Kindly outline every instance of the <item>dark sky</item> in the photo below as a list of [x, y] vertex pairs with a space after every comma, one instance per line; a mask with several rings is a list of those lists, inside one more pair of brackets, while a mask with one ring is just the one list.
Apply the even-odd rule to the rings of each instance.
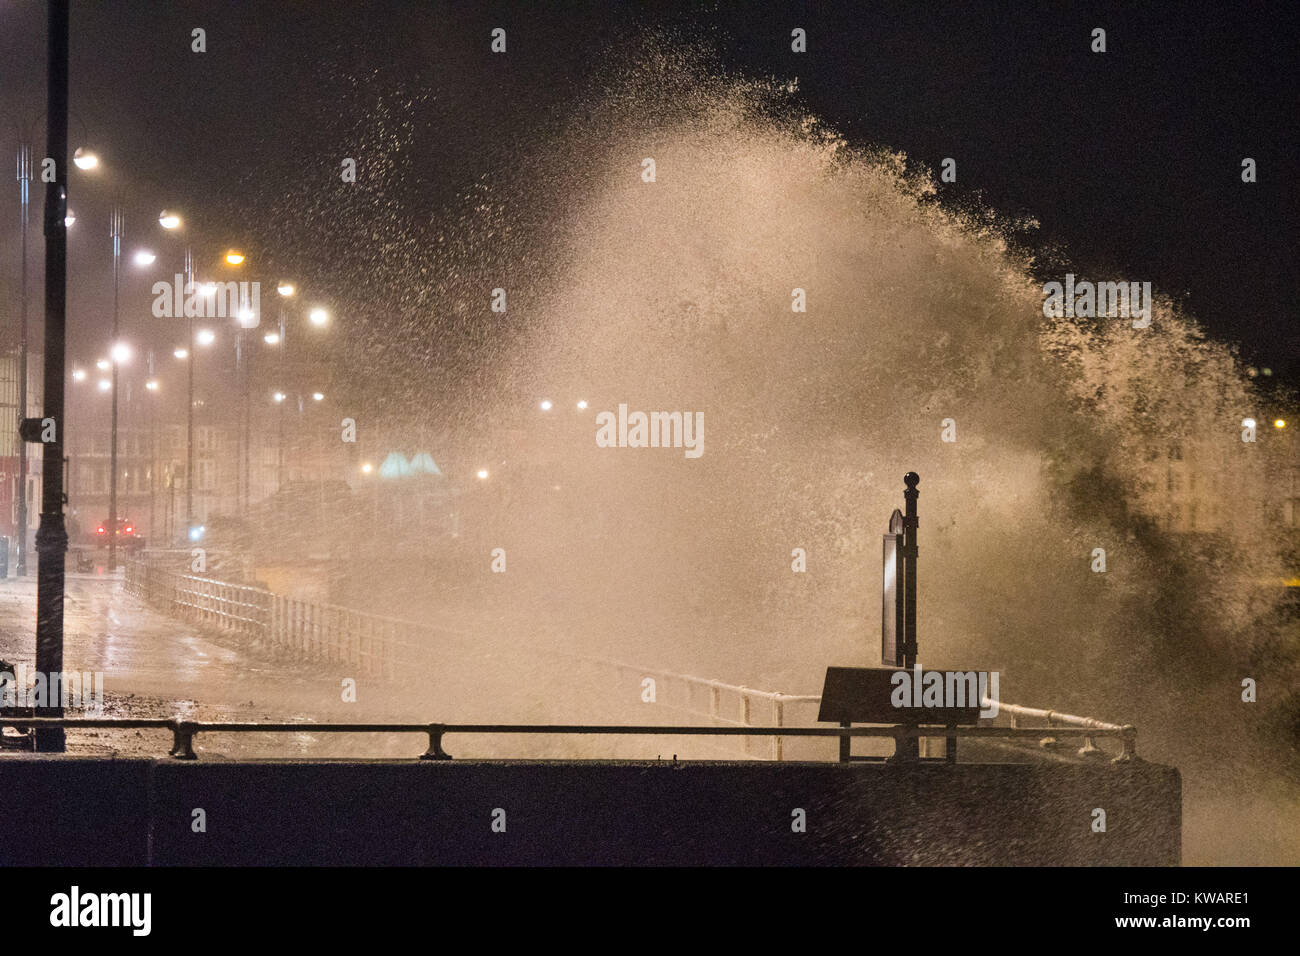
[[[855, 142], [887, 145], [935, 168], [946, 155], [959, 159], [959, 198], [978, 198], [1003, 214], [1038, 218], [1044, 247], [1063, 247], [1080, 270], [1146, 279], [1174, 295], [1218, 337], [1239, 342], [1248, 360], [1300, 380], [1300, 323], [1296, 322], [1298, 156], [1295, 4], [1040, 4], [799, 3], [793, 4], [501, 3], [111, 2], [74, 1], [72, 21], [72, 140], [88, 136], [107, 164], [94, 182], [74, 171], [70, 202], [80, 219], [70, 242], [70, 356], [89, 363], [107, 347], [108, 211], [114, 185], [127, 185], [127, 241], [176, 257], [180, 246], [160, 236], [154, 221], [162, 205], [182, 208], [207, 261], [228, 244], [248, 247], [265, 279], [295, 274], [313, 297], [362, 314], [364, 285], [337, 260], [437, 218], [489, 165], [510, 162], [513, 138], [564, 114], [607, 48], [642, 29], [669, 27], [713, 45], [725, 67], [740, 74], [799, 78], [802, 102]], [[0, 95], [6, 151], [12, 153], [13, 121], [44, 108], [44, 9], [35, 2], [0, 2]], [[412, 152], [386, 172], [386, 188], [332, 223], [329, 210], [340, 155], [413, 119]], [[171, 331], [148, 322], [148, 282], [133, 273], [128, 281], [126, 330], [169, 352]], [[0, 250], [10, 316], [16, 314], [16, 186], [8, 178]], [[509, 30], [510, 53], [494, 58], [487, 49], [495, 25]], [[808, 30], [809, 53], [791, 54], [788, 35], [795, 25]], [[1088, 35], [1095, 25], [1106, 28], [1109, 53], [1091, 54]], [[1243, 185], [1239, 165], [1245, 155], [1258, 161], [1259, 183]], [[190, 52], [190, 29], [206, 29], [208, 53]], [[39, 237], [32, 260], [34, 282], [41, 281]]]

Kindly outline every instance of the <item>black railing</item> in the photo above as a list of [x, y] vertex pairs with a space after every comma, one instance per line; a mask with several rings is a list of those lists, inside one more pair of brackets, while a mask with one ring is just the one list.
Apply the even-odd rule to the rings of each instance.
[[1098, 726], [1008, 727], [863, 726], [841, 727], [748, 727], [624, 725], [402, 723], [204, 722], [159, 718], [0, 718], [0, 728], [37, 729], [42, 727], [171, 730], [174, 742], [169, 755], [177, 759], [196, 760], [192, 742], [198, 733], [265, 733], [310, 731], [320, 733], [427, 733], [430, 745], [420, 759], [452, 760], [442, 745], [446, 734], [705, 736], [760, 736], [850, 738], [858, 737], [891, 738], [897, 741], [926, 737], [1027, 739], [1042, 738], [1045, 733], [1055, 737], [1114, 738], [1122, 741], [1122, 751], [1111, 763], [1123, 763], [1136, 759], [1136, 727], [1102, 724]]

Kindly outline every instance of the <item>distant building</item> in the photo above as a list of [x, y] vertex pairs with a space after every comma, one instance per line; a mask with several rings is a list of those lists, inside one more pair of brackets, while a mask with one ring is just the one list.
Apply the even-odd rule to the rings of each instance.
[[1261, 421], [1257, 433], [1257, 442], [1280, 454], [1260, 455], [1260, 466], [1270, 471], [1260, 476], [1267, 483], [1265, 496], [1252, 500], [1243, 496], [1244, 489], [1234, 486], [1231, 455], [1239, 452], [1230, 442], [1174, 441], [1150, 444], [1147, 448], [1141, 501], [1144, 511], [1156, 519], [1164, 530], [1179, 533], [1211, 533], [1223, 530], [1229, 521], [1241, 519], [1243, 508], [1259, 509], [1262, 523], [1300, 532], [1300, 458], [1296, 453], [1297, 437], [1291, 428], [1276, 429], [1270, 421]]

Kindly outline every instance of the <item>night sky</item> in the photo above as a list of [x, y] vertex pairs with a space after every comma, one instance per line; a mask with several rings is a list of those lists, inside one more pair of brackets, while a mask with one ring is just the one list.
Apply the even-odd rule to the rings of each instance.
[[[484, 172], [509, 174], [521, 141], [532, 142], [585, 96], [588, 79], [640, 33], [652, 29], [706, 43], [729, 73], [799, 79], [800, 101], [856, 144], [888, 146], [935, 170], [945, 155], [958, 159], [959, 184], [941, 187], [945, 199], [987, 205], [1006, 217], [1036, 217], [1044, 255], [1064, 254], [1080, 274], [1149, 280], [1184, 304], [1215, 336], [1240, 343], [1244, 359], [1294, 383], [1300, 376], [1300, 323], [1296, 323], [1298, 156], [1295, 4], [1217, 5], [1025, 4], [810, 3], [806, 4], [484, 3], [81, 3], [72, 11], [72, 142], [88, 136], [107, 166], [93, 183], [73, 170], [70, 204], [80, 219], [70, 238], [70, 359], [85, 365], [107, 347], [110, 250], [105, 228], [114, 185], [127, 186], [127, 249], [146, 244], [163, 255], [179, 255], [154, 224], [160, 207], [181, 207], [209, 257], [227, 244], [247, 246], [268, 282], [283, 273], [368, 326], [367, 343], [395, 308], [356, 275], [400, 274], [410, 261], [379, 262], [382, 235], [414, 236], [449, 227], [456, 201]], [[37, 116], [44, 108], [44, 9], [39, 3], [0, 3], [0, 94], [6, 150], [13, 152], [12, 120]], [[339, 194], [338, 158], [356, 154], [363, 176], [386, 129], [411, 125], [403, 158], [361, 198]], [[17, 314], [17, 188], [10, 177], [0, 247], [10, 317]], [[127, 280], [125, 332], [144, 338], [161, 334], [148, 318], [148, 280], [134, 274]], [[509, 30], [509, 55], [489, 53], [489, 32], [497, 25]], [[1246, 155], [1258, 162], [1258, 183], [1242, 184], [1239, 165]], [[808, 30], [809, 53], [790, 53], [790, 29]], [[191, 53], [189, 30], [206, 28], [208, 53]], [[1108, 53], [1090, 53], [1090, 31], [1106, 28]], [[42, 282], [39, 237], [31, 261], [33, 283]]]

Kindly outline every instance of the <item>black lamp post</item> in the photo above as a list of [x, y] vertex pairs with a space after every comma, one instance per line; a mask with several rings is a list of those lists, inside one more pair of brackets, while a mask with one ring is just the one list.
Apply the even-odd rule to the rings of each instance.
[[[67, 124], [68, 96], [69, 0], [49, 0], [47, 10], [47, 48], [48, 70], [47, 101], [47, 155], [55, 161], [55, 180], [47, 185], [44, 215], [45, 251], [44, 416], [55, 424], [51, 440], [43, 442], [42, 505], [41, 522], [36, 538], [38, 557], [36, 671], [48, 674], [63, 672], [63, 613], [67, 539], [62, 498], [65, 409], [64, 397], [66, 304]], [[62, 727], [41, 727], [34, 732], [35, 748], [44, 752], [65, 750], [65, 733]], [[57, 697], [35, 712], [41, 717], [63, 717], [61, 702]], [[24, 421], [23, 438], [30, 441], [42, 436]]]

